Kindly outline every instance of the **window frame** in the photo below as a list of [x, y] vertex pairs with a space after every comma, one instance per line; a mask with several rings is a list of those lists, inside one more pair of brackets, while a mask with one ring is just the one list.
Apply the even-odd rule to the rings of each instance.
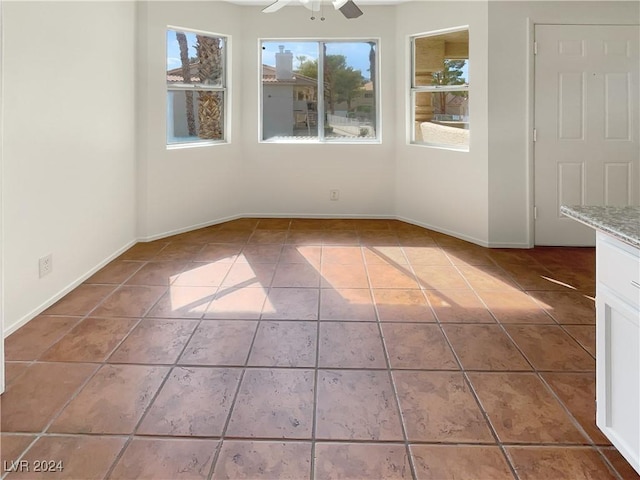
[[[382, 117], [380, 68], [381, 62], [381, 54], [380, 49], [381, 37], [320, 38], [295, 38], [273, 37], [260, 37], [258, 41], [258, 85], [259, 91], [258, 100], [259, 104], [258, 127], [258, 142], [262, 144], [348, 144], [369, 145], [382, 143]], [[264, 95], [263, 72], [263, 43], [277, 43], [286, 43], [305, 42], [318, 44], [318, 99], [317, 104], [318, 126], [318, 134], [311, 140], [307, 138], [297, 139], [293, 136], [278, 140], [264, 139]], [[324, 88], [321, 88], [320, 79], [324, 78], [324, 62], [319, 61], [322, 57], [323, 48], [324, 44], [339, 43], [365, 43], [374, 41], [376, 54], [374, 75], [376, 80], [375, 90], [373, 97], [375, 107], [375, 137], [339, 137], [335, 138], [325, 137], [324, 127], [325, 113]]]
[[[464, 85], [452, 85], [448, 86], [432, 85], [426, 85], [420, 86], [416, 85], [416, 40], [434, 36], [437, 36], [464, 31], [470, 32], [469, 25], [463, 25], [449, 28], [414, 34], [409, 36], [410, 44], [410, 70], [409, 93], [409, 127], [408, 144], [417, 146], [450, 150], [462, 152], [470, 152], [470, 142], [467, 146], [460, 147], [453, 144], [449, 144], [421, 141], [416, 141], [416, 98], [418, 93], [460, 92], [470, 92], [470, 82]], [[471, 136], [470, 121], [469, 122], [469, 136]], [[469, 57], [467, 61], [469, 64]]]
[[[230, 102], [231, 104], [229, 61], [231, 49], [231, 39], [230, 35], [171, 25], [167, 25], [164, 31], [165, 35], [165, 96], [165, 141], [167, 150], [230, 144]], [[167, 61], [168, 55], [167, 35], [170, 31], [175, 32], [200, 35], [223, 40], [222, 55], [222, 72], [219, 85], [210, 85], [203, 83], [169, 83], [166, 78], [166, 73], [168, 69]], [[208, 91], [221, 93], [222, 99], [222, 139], [191, 139], [186, 141], [169, 143], [169, 92], [191, 91], [195, 93]]]

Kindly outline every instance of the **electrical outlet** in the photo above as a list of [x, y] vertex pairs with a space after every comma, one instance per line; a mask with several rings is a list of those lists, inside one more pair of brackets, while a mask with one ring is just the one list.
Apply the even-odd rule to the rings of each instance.
[[51, 273], [52, 271], [52, 254], [49, 254], [39, 259], [39, 277], [41, 278]]
[[330, 190], [330, 200], [333, 201], [338, 201], [340, 196], [340, 194], [339, 190], [333, 189], [335, 190]]

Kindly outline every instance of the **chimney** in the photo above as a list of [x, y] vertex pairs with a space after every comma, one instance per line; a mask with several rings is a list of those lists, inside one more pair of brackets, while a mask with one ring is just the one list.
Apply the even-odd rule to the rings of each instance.
[[279, 48], [279, 52], [275, 54], [276, 60], [276, 80], [293, 80], [293, 53], [289, 50], [284, 51], [284, 46], [280, 44]]

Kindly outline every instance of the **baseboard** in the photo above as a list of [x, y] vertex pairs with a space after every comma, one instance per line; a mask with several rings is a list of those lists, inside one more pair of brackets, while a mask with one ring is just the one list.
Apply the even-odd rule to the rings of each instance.
[[291, 214], [253, 213], [242, 214], [219, 218], [213, 221], [206, 222], [174, 230], [139, 238], [138, 241], [143, 242], [149, 242], [175, 235], [180, 234], [230, 221], [243, 218], [305, 218], [332, 219], [336, 218], [341, 219], [397, 219], [392, 215], [379, 215], [357, 214]]
[[81, 284], [102, 268], [133, 246], [137, 241], [133, 240], [122, 247], [84, 274], [72, 282], [67, 286], [34, 309], [22, 317], [8, 329], [3, 332], [5, 338], [33, 319]]
[[497, 248], [520, 249], [530, 249], [534, 247], [526, 243], [501, 242], [489, 242], [488, 247], [491, 248]]
[[321, 214], [277, 214], [257, 213], [243, 214], [241, 217], [248, 218], [303, 218], [326, 219], [375, 219], [392, 220], [398, 218], [393, 215], [356, 214], [337, 214], [333, 213]]
[[247, 217], [248, 215], [242, 214], [219, 218], [215, 220], [189, 226], [157, 234], [146, 236], [139, 237], [138, 240], [140, 242], [148, 242], [157, 240], [171, 236], [192, 231], [197, 229], [204, 228], [222, 223], [229, 221]]
[[412, 219], [400, 216], [397, 216], [396, 219], [407, 223], [425, 228], [431, 230], [463, 240], [467, 241], [486, 248], [489, 248], [489, 243], [485, 240], [477, 238], [451, 230], [446, 229], [422, 222], [417, 221]]

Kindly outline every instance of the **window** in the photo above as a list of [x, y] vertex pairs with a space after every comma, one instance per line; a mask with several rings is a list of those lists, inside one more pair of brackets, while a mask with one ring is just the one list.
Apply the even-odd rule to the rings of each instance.
[[411, 130], [411, 143], [422, 144], [462, 150], [469, 150], [469, 82], [468, 78], [469, 56], [468, 28], [412, 37]]
[[226, 37], [190, 31], [167, 29], [167, 145], [224, 142], [226, 138], [225, 117], [227, 99], [226, 78], [226, 50], [228, 42]]
[[262, 94], [262, 141], [277, 142], [373, 142], [378, 141], [377, 42], [372, 40], [344, 41], [306, 41], [271, 40], [262, 42], [262, 70], [261, 74]]

